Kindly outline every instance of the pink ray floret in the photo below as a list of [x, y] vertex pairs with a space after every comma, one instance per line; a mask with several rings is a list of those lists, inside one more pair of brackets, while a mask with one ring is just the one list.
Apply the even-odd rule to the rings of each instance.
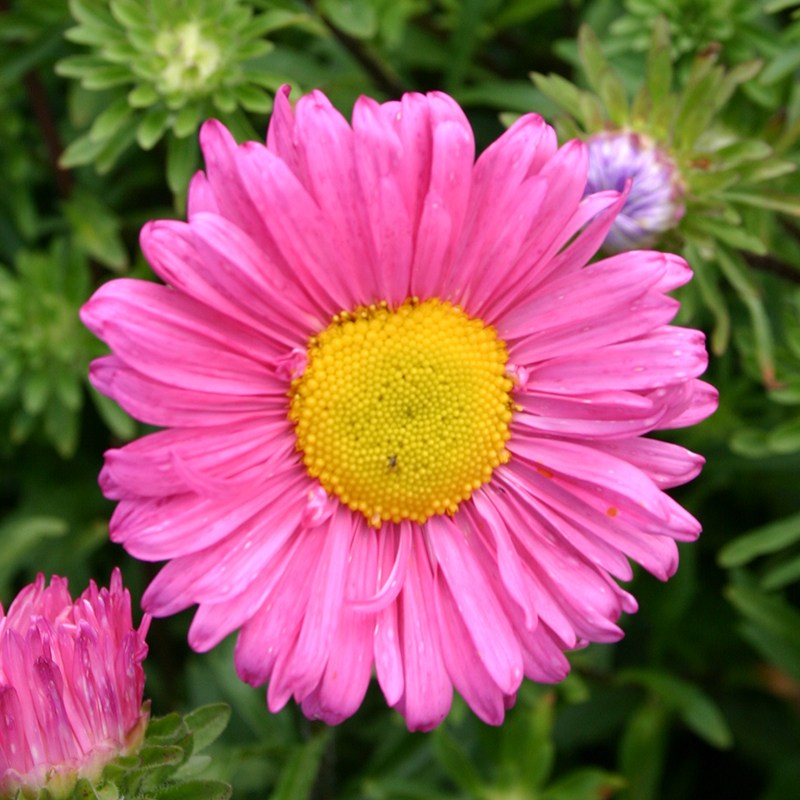
[[150, 618], [146, 615], [137, 631], [132, 627], [130, 595], [123, 587], [119, 570], [114, 570], [109, 588], [98, 589], [94, 582], [73, 603], [65, 579], [54, 575], [48, 587], [42, 574], [18, 594], [5, 615], [0, 605], [0, 796], [13, 798], [20, 789], [27, 798], [46, 788], [53, 799], [67, 796], [79, 777], [96, 780], [109, 760], [139, 748], [149, 715], [142, 704], [144, 677], [142, 662], [147, 652], [145, 637]]
[[[335, 724], [357, 712], [372, 676], [412, 730], [431, 729], [447, 715], [455, 688], [488, 723], [500, 724], [524, 676], [543, 683], [561, 681], [570, 669], [564, 652], [589, 643], [620, 639], [619, 616], [636, 611], [636, 600], [617, 583], [632, 578], [631, 560], [664, 580], [678, 568], [677, 543], [696, 539], [701, 525], [664, 491], [695, 478], [704, 460], [686, 449], [644, 434], [698, 423], [716, 409], [717, 392], [699, 379], [708, 362], [702, 333], [672, 325], [679, 303], [668, 294], [691, 279], [691, 270], [679, 256], [653, 251], [630, 252], [590, 264], [626, 199], [616, 190], [585, 195], [587, 148], [577, 140], [559, 148], [553, 130], [534, 114], [524, 116], [475, 160], [473, 133], [460, 107], [445, 94], [406, 95], [397, 103], [358, 99], [350, 124], [319, 91], [301, 98], [293, 109], [285, 89], [277, 95], [266, 143], [237, 144], [220, 122], [208, 121], [200, 134], [206, 166], [190, 183], [187, 222], [162, 220], [144, 226], [142, 250], [164, 284], [121, 278], [101, 287], [82, 310], [83, 320], [113, 351], [92, 364], [92, 382], [136, 418], [165, 429], [107, 453], [100, 486], [117, 504], [110, 535], [138, 559], [167, 561], [142, 601], [150, 614], [165, 615], [198, 605], [188, 639], [201, 652], [238, 630], [235, 658], [239, 676], [253, 685], [267, 684], [268, 707], [275, 712], [293, 698], [309, 716]], [[507, 446], [511, 457], [454, 514], [371, 525], [306, 472], [289, 412], [290, 385], [305, 372], [308, 343], [341, 311], [384, 302], [394, 309], [411, 297], [452, 303], [495, 330], [506, 346], [515, 406]]]

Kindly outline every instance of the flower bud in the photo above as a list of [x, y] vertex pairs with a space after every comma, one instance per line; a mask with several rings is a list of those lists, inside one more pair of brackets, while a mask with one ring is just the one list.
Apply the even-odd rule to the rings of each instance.
[[684, 213], [683, 195], [684, 189], [680, 175], [673, 160], [647, 137], [630, 131], [596, 133], [588, 139], [589, 159], [586, 194], [611, 189], [621, 191], [631, 182], [626, 202], [605, 240], [604, 247], [607, 251], [618, 252], [649, 247], [656, 243], [662, 233], [675, 227]]
[[48, 587], [42, 574], [20, 592], [5, 615], [0, 605], [0, 797], [38, 797], [44, 789], [54, 800], [68, 796], [79, 778], [97, 781], [109, 760], [139, 750], [148, 720], [148, 710], [142, 707], [144, 680], [142, 662], [148, 650], [144, 639], [150, 620], [146, 615], [137, 631], [132, 625], [130, 594], [123, 587], [119, 570], [114, 570], [109, 588], [98, 589], [94, 581], [74, 603], [65, 579], [54, 575]]

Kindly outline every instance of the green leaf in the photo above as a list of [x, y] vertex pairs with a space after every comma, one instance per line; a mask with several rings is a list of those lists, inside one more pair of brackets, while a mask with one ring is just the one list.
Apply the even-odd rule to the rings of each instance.
[[758, 528], [738, 538], [724, 546], [719, 552], [718, 559], [720, 566], [727, 568], [739, 567], [760, 556], [777, 552], [795, 543], [800, 541], [800, 513]]
[[105, 59], [94, 55], [82, 55], [67, 56], [57, 62], [54, 68], [55, 73], [61, 77], [76, 78], [80, 79], [100, 68], [106, 65]]
[[761, 586], [767, 591], [777, 590], [790, 585], [800, 580], [800, 555], [782, 562], [773, 568], [766, 571], [761, 580]]
[[89, 134], [84, 134], [69, 144], [62, 153], [59, 159], [59, 166], [63, 169], [69, 169], [87, 164], [93, 163], [105, 145], [105, 141], [95, 141], [90, 138]]
[[127, 100], [124, 96], [118, 98], [101, 113], [96, 118], [89, 131], [89, 136], [93, 141], [102, 142], [109, 138], [125, 125], [132, 116], [132, 111]]
[[171, 112], [166, 108], [162, 106], [157, 106], [150, 109], [144, 116], [140, 122], [136, 130], [136, 138], [139, 145], [145, 151], [152, 149], [162, 137], [168, 126], [170, 119]]
[[138, 85], [130, 91], [127, 97], [130, 106], [136, 108], [145, 108], [155, 104], [160, 98], [156, 90], [151, 84], [145, 83]]
[[184, 721], [193, 735], [193, 753], [200, 752], [219, 737], [226, 727], [231, 715], [231, 707], [224, 703], [217, 703], [203, 706], [191, 712], [184, 717]]
[[93, 90], [99, 90], [116, 87], [123, 84], [132, 82], [134, 78], [132, 74], [127, 66], [109, 64], [94, 70], [83, 78], [81, 82], [85, 88]]
[[246, 110], [252, 113], [267, 114], [272, 111], [273, 103], [272, 97], [262, 89], [251, 84], [243, 84], [234, 88], [234, 93], [239, 104], [243, 106]]
[[[33, 550], [37, 544], [47, 539], [52, 539], [65, 536], [68, 532], [68, 525], [65, 520], [54, 516], [33, 515], [7, 518], [0, 525], [0, 540], [3, 544], [3, 557], [0, 561], [0, 588], [5, 589], [7, 584]], [[5, 590], [2, 595], [6, 596]]]
[[434, 752], [437, 760], [444, 771], [454, 783], [471, 797], [481, 797], [484, 793], [484, 783], [472, 762], [468, 753], [458, 739], [444, 725], [435, 731], [433, 738]]
[[90, 386], [90, 395], [103, 421], [117, 438], [127, 441], [133, 439], [137, 431], [137, 424], [116, 402], [96, 391], [94, 387]]
[[296, 747], [288, 758], [281, 773], [275, 790], [271, 796], [271, 800], [308, 800], [316, 782], [320, 764], [329, 740], [332, 735], [331, 728], [316, 728], [311, 738], [303, 744]]
[[160, 800], [228, 800], [232, 794], [231, 786], [221, 781], [211, 780], [192, 780], [162, 787], [154, 791], [154, 797]]
[[629, 797], [639, 800], [656, 800], [659, 796], [659, 786], [664, 765], [667, 735], [667, 711], [662, 705], [649, 703], [642, 706], [632, 715], [625, 729], [620, 743], [619, 770], [627, 780]]
[[181, 139], [171, 135], [168, 139], [167, 158], [167, 182], [172, 192], [176, 195], [184, 195], [190, 179], [199, 166], [199, 146], [196, 137], [188, 137]]
[[579, 55], [587, 81], [592, 88], [599, 93], [601, 92], [601, 81], [612, 70], [602, 51], [600, 41], [588, 25], [582, 25], [579, 31], [578, 40]]
[[800, 47], [795, 47], [784, 50], [775, 57], [765, 68], [759, 77], [759, 81], [764, 85], [768, 85], [779, 81], [791, 74], [800, 67]]
[[769, 386], [775, 383], [774, 349], [771, 324], [761, 294], [740, 257], [727, 251], [722, 247], [718, 247], [716, 251], [717, 262], [721, 270], [745, 305], [750, 315], [755, 347], [756, 358], [765, 384]]
[[672, 81], [672, 62], [670, 50], [669, 31], [668, 23], [663, 17], [659, 17], [653, 27], [651, 46], [648, 53], [645, 77], [645, 83], [649, 97], [653, 124], [660, 129], [666, 129], [672, 109], [669, 100]]
[[800, 680], [800, 613], [780, 597], [769, 595], [743, 581], [728, 587], [725, 592], [728, 599], [746, 619], [748, 624], [743, 627], [742, 634], [767, 660], [784, 670], [796, 680]]
[[534, 705], [524, 705], [505, 726], [503, 742], [503, 753], [507, 763], [516, 763], [515, 755], [522, 749], [527, 754], [524, 762], [515, 766], [521, 772], [522, 784], [530, 788], [543, 786], [550, 777], [555, 761], [555, 745], [553, 741], [553, 735], [555, 695], [550, 689], [535, 693]]
[[175, 712], [164, 716], [151, 719], [148, 725], [147, 732], [147, 740], [159, 743], [172, 743], [186, 736], [188, 731], [181, 716]]
[[336, 28], [357, 39], [371, 39], [378, 33], [378, 16], [374, 5], [367, 0], [321, 0], [317, 5], [320, 14], [331, 22]]
[[575, 770], [551, 785], [539, 796], [539, 800], [594, 800], [610, 798], [626, 786], [627, 782], [624, 777], [599, 769], [590, 767]]
[[150, 26], [150, 22], [144, 8], [141, 3], [134, 0], [111, 0], [110, 5], [110, 10], [113, 17], [125, 27], [130, 28], [148, 29]]
[[64, 213], [71, 226], [74, 240], [78, 248], [105, 266], [120, 272], [128, 266], [128, 253], [120, 235], [121, 225], [119, 218], [100, 198], [85, 191], [75, 191], [69, 200], [63, 204]]
[[586, 120], [581, 114], [581, 109], [585, 105], [584, 100], [586, 94], [569, 81], [559, 75], [553, 74], [546, 76], [532, 72], [530, 76], [536, 86], [544, 95], [569, 113], [575, 115], [587, 127]]
[[745, 192], [729, 192], [723, 192], [722, 197], [729, 201], [766, 209], [794, 216], [800, 216], [800, 196], [788, 193], [757, 191]]
[[712, 745], [721, 749], [729, 748], [733, 741], [730, 729], [721, 711], [711, 698], [696, 685], [670, 674], [654, 670], [625, 670], [617, 676], [622, 683], [637, 683], [653, 692], [665, 706], [676, 712], [685, 724], [699, 736]]
[[744, 250], [761, 255], [767, 254], [767, 248], [760, 238], [741, 227], [737, 227], [722, 220], [706, 216], [696, 215], [690, 222], [695, 228], [708, 233], [723, 242], [736, 249]]

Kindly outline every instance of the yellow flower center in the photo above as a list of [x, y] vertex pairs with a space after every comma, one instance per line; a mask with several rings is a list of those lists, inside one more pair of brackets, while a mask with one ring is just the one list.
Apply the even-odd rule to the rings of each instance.
[[435, 514], [452, 514], [471, 493], [490, 480], [493, 470], [511, 457], [506, 449], [513, 406], [510, 394], [513, 383], [506, 375], [507, 350], [493, 328], [446, 301], [410, 299], [393, 311], [385, 302], [336, 315], [328, 327], [309, 341], [305, 373], [291, 384], [289, 419], [294, 423], [298, 448], [310, 476], [318, 478], [324, 489], [377, 527], [384, 521], [412, 520], [420, 523]]

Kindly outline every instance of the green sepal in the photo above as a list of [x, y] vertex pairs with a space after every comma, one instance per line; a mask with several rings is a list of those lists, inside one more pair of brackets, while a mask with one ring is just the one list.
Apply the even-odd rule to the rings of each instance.
[[[221, 781], [196, 776], [200, 769], [186, 769], [196, 762], [195, 752], [208, 746], [222, 733], [230, 715], [230, 709], [222, 703], [198, 708], [184, 717], [176, 713], [150, 720], [143, 743], [136, 753], [119, 757], [106, 766], [100, 779], [92, 783], [80, 780], [68, 800], [197, 800], [229, 800], [232, 787]], [[203, 758], [202, 767], [207, 766], [207, 759]], [[192, 774], [188, 778], [184, 772]]]

